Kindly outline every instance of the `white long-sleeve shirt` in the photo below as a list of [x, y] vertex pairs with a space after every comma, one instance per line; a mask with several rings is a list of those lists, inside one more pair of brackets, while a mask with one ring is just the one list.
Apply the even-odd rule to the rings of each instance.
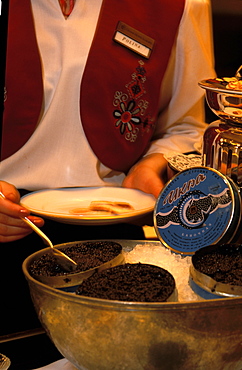
[[[17, 152], [0, 163], [0, 179], [12, 183], [18, 188], [33, 190], [61, 187], [86, 186], [121, 185], [125, 175], [111, 170], [103, 165], [94, 154], [83, 132], [79, 109], [80, 85], [88, 54], [94, 34], [102, 0], [77, 0], [73, 11], [66, 21], [63, 16], [57, 0], [31, 0], [39, 49], [42, 61], [44, 90], [44, 110], [41, 121], [34, 133], [25, 145]], [[203, 112], [203, 97], [204, 93], [198, 85], [198, 81], [207, 78], [214, 77], [213, 62], [213, 49], [211, 33], [211, 23], [210, 2], [206, 0], [186, 0], [185, 9], [180, 24], [177, 37], [173, 47], [168, 66], [162, 83], [160, 97], [160, 113], [153, 139], [147, 154], [159, 152], [164, 153], [172, 151], [185, 152], [194, 150], [194, 144], [200, 141], [205, 127]]]

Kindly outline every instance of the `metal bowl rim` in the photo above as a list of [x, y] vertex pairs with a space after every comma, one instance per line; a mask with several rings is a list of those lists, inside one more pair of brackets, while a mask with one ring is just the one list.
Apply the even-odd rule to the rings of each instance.
[[[242, 90], [236, 90], [228, 89], [221, 87], [217, 86], [217, 87], [212, 84], [209, 79], [207, 80], [203, 80], [198, 83], [198, 85], [202, 88], [206, 90], [215, 91], [213, 92], [221, 93], [227, 95], [231, 95], [236, 96], [237, 94], [239, 98], [242, 99]], [[218, 84], [219, 86], [219, 83]]]
[[[121, 252], [118, 255], [102, 264], [87, 270], [77, 272], [73, 271], [62, 275], [50, 276], [42, 276], [38, 277], [36, 274], [36, 280], [41, 281], [49, 286], [57, 288], [68, 288], [68, 287], [80, 284], [82, 280], [90, 276], [96, 271], [101, 271], [101, 270], [120, 263], [124, 260], [123, 252], [121, 248]], [[61, 244], [55, 245], [54, 248], [58, 249], [62, 249], [69, 246], [80, 243], [83, 243], [87, 241], [72, 241], [74, 242], [69, 242]], [[38, 254], [40, 256], [47, 253], [51, 251], [51, 247], [46, 247], [48, 248], [41, 249]], [[30, 264], [34, 259], [35, 254], [31, 254], [29, 260]], [[107, 240], [97, 240], [100, 241], [109, 241]], [[65, 280], [70, 278], [70, 280]]]
[[[87, 297], [66, 292], [52, 287], [42, 283], [34, 278], [29, 274], [28, 269], [30, 261], [34, 257], [41, 253], [44, 250], [40, 250], [28, 256], [24, 261], [22, 265], [23, 272], [29, 284], [31, 284], [38, 287], [38, 289], [45, 290], [49, 295], [60, 296], [64, 299], [77, 303], [88, 305], [96, 306], [104, 308], [108, 307], [109, 309], [118, 310], [163, 310], [163, 309], [167, 310], [172, 309], [177, 310], [181, 310], [189, 308], [197, 309], [206, 308], [211, 308], [211, 306], [217, 306], [221, 307], [221, 305], [228, 306], [226, 305], [242, 304], [242, 298], [236, 297], [206, 300], [202, 300], [187, 302], [130, 302], [124, 301], [106, 300], [97, 298]], [[123, 247], [123, 243], [128, 243], [128, 240], [115, 240], [115, 242], [120, 243]], [[133, 240], [129, 243], [139, 243], [144, 241], [136, 241]], [[147, 243], [157, 243], [157, 241], [145, 241]]]
[[[202, 248], [195, 253], [192, 257], [190, 268], [190, 276], [196, 284], [202, 288], [210, 293], [220, 296], [225, 297], [231, 297], [233, 296], [237, 298], [242, 297], [242, 286], [235, 285], [222, 283], [214, 279], [208, 275], [198, 270], [194, 265], [194, 260], [198, 254], [206, 255], [206, 251], [211, 252], [216, 249], [220, 247], [220, 248], [228, 246], [240, 247], [242, 250], [242, 245], [235, 243], [226, 243], [221, 245], [213, 245]], [[217, 288], [213, 291], [210, 289]]]

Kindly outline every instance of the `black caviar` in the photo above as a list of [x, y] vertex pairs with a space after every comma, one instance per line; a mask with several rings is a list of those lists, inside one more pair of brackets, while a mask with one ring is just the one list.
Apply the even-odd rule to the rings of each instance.
[[[77, 267], [73, 273], [82, 272], [99, 266], [113, 259], [117, 256], [122, 252], [122, 246], [116, 242], [110, 241], [91, 241], [87, 242], [77, 242], [72, 245], [65, 248], [61, 248], [61, 251], [67, 255], [77, 263]], [[68, 274], [71, 272], [66, 272], [57, 262], [55, 257], [50, 252], [42, 255], [39, 259], [35, 260], [31, 265], [29, 269], [31, 275], [40, 276], [58, 276]]]
[[216, 281], [221, 283], [239, 286], [242, 286], [242, 246], [238, 245], [230, 244], [232, 245], [225, 245], [208, 248], [204, 248], [196, 252], [192, 259], [193, 265], [195, 269], [204, 274], [209, 276]]
[[77, 288], [76, 294], [90, 297], [113, 300], [140, 302], [163, 302], [167, 300], [175, 290], [175, 281], [172, 275], [167, 271], [157, 266], [147, 264], [137, 263], [133, 264], [127, 263], [122, 265], [116, 266], [103, 271], [94, 273], [92, 276], [83, 281], [81, 285]]

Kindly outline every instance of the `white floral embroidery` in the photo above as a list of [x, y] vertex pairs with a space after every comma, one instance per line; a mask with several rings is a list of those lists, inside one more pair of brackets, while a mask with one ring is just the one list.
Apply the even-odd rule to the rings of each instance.
[[138, 136], [139, 129], [138, 128], [134, 128], [132, 132], [128, 132], [125, 134], [125, 138], [126, 140], [131, 142], [135, 142]]
[[140, 114], [143, 115], [144, 115], [148, 107], [149, 103], [147, 100], [141, 100], [138, 102], [138, 106], [140, 109]]
[[114, 95], [113, 105], [116, 106], [117, 106], [122, 102], [123, 102], [127, 101], [128, 97], [129, 96], [121, 91], [116, 91]]

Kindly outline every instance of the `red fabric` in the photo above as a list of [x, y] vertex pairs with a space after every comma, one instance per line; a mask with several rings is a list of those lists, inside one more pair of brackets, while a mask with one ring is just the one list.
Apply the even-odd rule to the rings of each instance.
[[65, 17], [68, 17], [71, 13], [73, 9], [75, 4], [75, 0], [59, 0], [59, 2], [62, 12]]
[[[127, 171], [145, 151], [153, 132], [158, 112], [158, 102], [161, 82], [166, 69], [172, 47], [183, 11], [185, 0], [165, 0], [152, 2], [148, 0], [137, 1], [123, 0], [103, 0], [99, 21], [84, 73], [81, 89], [80, 109], [84, 130], [88, 140], [94, 152], [103, 164], [116, 170]], [[4, 114], [3, 131], [2, 160], [11, 155], [24, 145], [33, 132], [37, 124], [41, 110], [43, 91], [41, 75], [41, 67], [35, 35], [29, 0], [10, 0], [10, 7], [6, 81], [7, 97]], [[155, 40], [155, 45], [149, 60], [114, 42], [113, 37], [118, 21], [122, 21]]]
[[[94, 152], [103, 164], [115, 170], [126, 172], [142, 155], [146, 149], [154, 130], [157, 117], [161, 82], [165, 71], [184, 8], [184, 0], [171, 0], [155, 1], [145, 0], [139, 1], [121, 0], [104, 0], [96, 32], [86, 65], [81, 88], [81, 117], [85, 133]], [[112, 40], [119, 20], [155, 40], [154, 48], [148, 60]], [[114, 102], [116, 93], [128, 96], [125, 101], [120, 100], [118, 105]], [[145, 110], [141, 110], [140, 106], [144, 107], [147, 101], [149, 107]]]
[[4, 112], [2, 132], [2, 159], [8, 157], [22, 147], [30, 137], [38, 122], [42, 104], [43, 90], [41, 71], [41, 66], [35, 36], [34, 26], [32, 18], [32, 12], [29, 0], [9, 0], [8, 40], [6, 66], [6, 79], [5, 83], [6, 89], [6, 99], [4, 107]]

